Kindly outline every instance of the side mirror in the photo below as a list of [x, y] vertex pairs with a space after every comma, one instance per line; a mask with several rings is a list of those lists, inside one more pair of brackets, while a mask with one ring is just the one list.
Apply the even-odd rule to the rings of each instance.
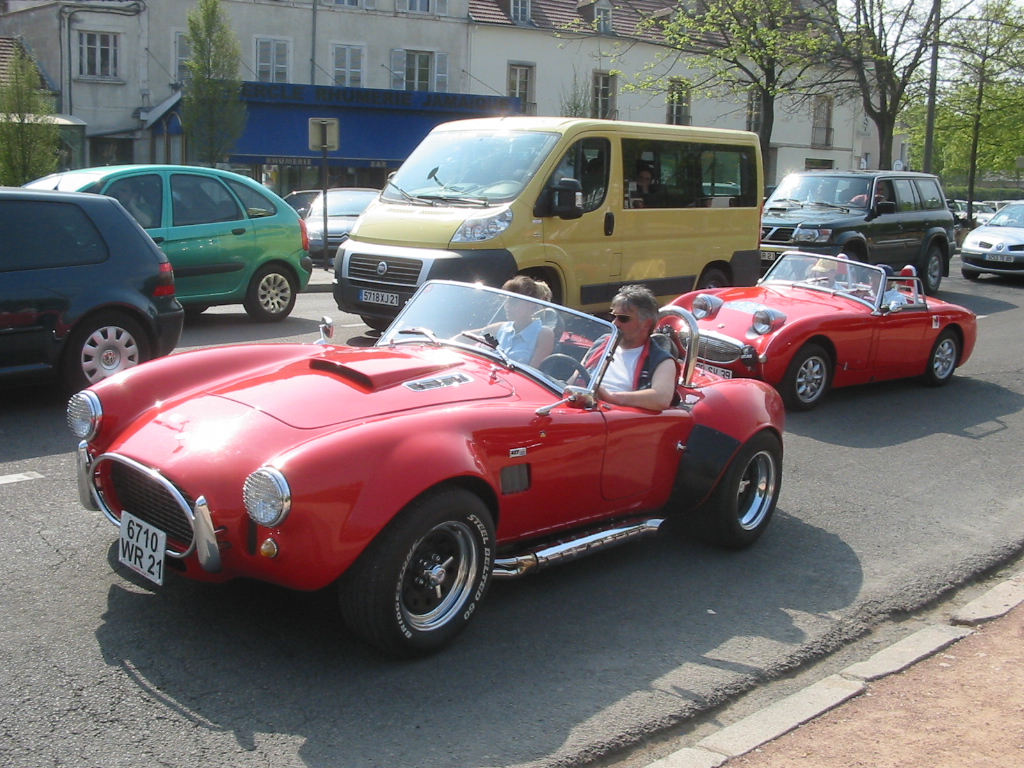
[[329, 343], [328, 340], [334, 337], [334, 326], [333, 319], [327, 316], [322, 316], [319, 325], [320, 339], [315, 343], [319, 345], [325, 345]]
[[881, 201], [876, 204], [876, 210], [879, 215], [886, 214], [895, 214], [897, 211], [896, 203], [892, 201]]
[[583, 216], [583, 203], [582, 186], [579, 180], [572, 178], [563, 178], [551, 183], [543, 192], [534, 211], [537, 217], [556, 216], [563, 219], [576, 219]]

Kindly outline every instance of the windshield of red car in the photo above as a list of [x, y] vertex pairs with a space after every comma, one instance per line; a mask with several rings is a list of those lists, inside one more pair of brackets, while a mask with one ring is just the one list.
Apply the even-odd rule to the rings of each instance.
[[[527, 296], [479, 285], [432, 280], [422, 286], [379, 340], [375, 346], [412, 343], [459, 347], [476, 354], [484, 355], [540, 380], [559, 393], [566, 384], [579, 384], [579, 370], [587, 353], [597, 340], [614, 332], [612, 324], [604, 320]], [[588, 370], [600, 371], [610, 345], [604, 344], [596, 355], [586, 361]], [[533, 359], [540, 340], [545, 337], [553, 342], [552, 352], [539, 362]]]
[[879, 290], [885, 280], [885, 273], [882, 268], [853, 261], [843, 258], [798, 252], [789, 252], [784, 254], [761, 280], [761, 284], [786, 284], [843, 295], [875, 306], [879, 298]]

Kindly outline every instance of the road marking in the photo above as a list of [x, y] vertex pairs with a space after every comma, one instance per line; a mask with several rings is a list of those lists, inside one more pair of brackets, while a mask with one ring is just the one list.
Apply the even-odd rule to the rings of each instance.
[[45, 476], [36, 472], [25, 472], [27, 473], [22, 473], [3, 476], [0, 476], [0, 485], [26, 481], [29, 480], [41, 479]]

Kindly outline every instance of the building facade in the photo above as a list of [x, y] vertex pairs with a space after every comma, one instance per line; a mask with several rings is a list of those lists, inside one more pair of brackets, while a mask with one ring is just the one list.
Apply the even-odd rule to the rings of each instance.
[[[319, 185], [321, 153], [308, 146], [308, 123], [311, 118], [338, 118], [341, 132], [340, 147], [328, 156], [331, 184], [379, 186], [429, 129], [440, 122], [464, 117], [507, 114], [564, 114], [754, 130], [759, 116], [744, 103], [693, 97], [686, 89], [686, 66], [637, 25], [644, 15], [658, 13], [665, 0], [397, 0], [221, 0], [241, 48], [243, 95], [248, 107], [247, 129], [229, 159], [232, 166], [280, 191]], [[180, 98], [187, 85], [187, 14], [196, 4], [182, 0], [8, 0], [0, 3], [0, 34], [22, 39], [59, 95], [61, 112], [86, 123], [85, 165], [129, 162], [184, 162], [189, 158], [180, 123]], [[806, 108], [779, 109], [765, 175], [769, 185], [788, 171], [813, 167], [852, 168], [877, 166], [873, 125], [866, 124], [857, 105], [823, 99]], [[644, 78], [655, 74], [659, 87], [644, 87]]]

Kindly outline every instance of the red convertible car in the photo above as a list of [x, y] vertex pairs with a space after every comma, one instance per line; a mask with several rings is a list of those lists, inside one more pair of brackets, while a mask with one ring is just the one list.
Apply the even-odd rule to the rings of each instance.
[[[587, 368], [580, 362], [596, 340], [620, 333], [605, 320], [488, 287], [437, 281], [425, 283], [374, 347], [360, 348], [329, 344], [329, 320], [318, 344], [252, 344], [187, 352], [132, 369], [77, 394], [68, 403], [68, 423], [79, 438], [78, 477], [82, 504], [103, 512], [119, 529], [118, 560], [159, 585], [169, 571], [205, 582], [247, 577], [305, 591], [336, 585], [343, 615], [352, 632], [388, 654], [410, 656], [434, 652], [453, 639], [472, 617], [493, 578], [514, 577], [658, 530], [668, 516], [725, 548], [751, 545], [769, 525], [781, 487], [784, 408], [776, 391], [760, 381], [723, 379], [697, 370], [693, 354], [681, 368], [678, 405], [659, 412], [610, 405], [595, 396], [615, 344], [603, 339]], [[554, 331], [555, 349], [536, 367], [513, 360], [485, 330], [512, 312], [512, 302], [532, 302], [531, 313]], [[686, 356], [699, 339], [696, 324], [686, 311], [666, 310], [669, 350]]]
[[830, 388], [915, 376], [930, 386], [944, 386], [972, 353], [976, 339], [976, 317], [970, 310], [926, 295], [913, 267], [904, 268], [898, 276], [889, 269], [828, 256], [789, 251], [778, 260], [756, 286], [730, 288], [687, 293], [672, 303], [692, 312], [700, 327], [699, 367], [725, 377], [753, 377], [777, 386], [788, 409], [802, 411], [816, 407]]

